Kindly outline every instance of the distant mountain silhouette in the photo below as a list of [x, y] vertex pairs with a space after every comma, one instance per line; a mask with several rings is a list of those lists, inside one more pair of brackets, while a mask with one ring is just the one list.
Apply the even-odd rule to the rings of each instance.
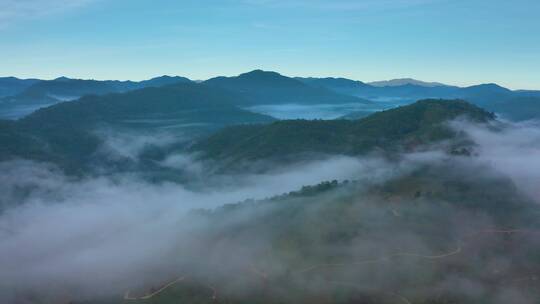
[[184, 77], [177, 76], [173, 77], [169, 76], [162, 76], [139, 82], [108, 80], [103, 81], [95, 80], [72, 79], [65, 77], [60, 77], [53, 80], [49, 80], [35, 81], [12, 96], [6, 96], [0, 99], [0, 118], [11, 118], [8, 113], [22, 109], [28, 109], [28, 113], [39, 108], [64, 101], [73, 100], [77, 99], [85, 95], [101, 95], [111, 93], [117, 93], [130, 91], [147, 87], [157, 87], [177, 83], [186, 83], [191, 81]]
[[121, 93], [85, 96], [75, 101], [65, 102], [41, 109], [15, 122], [2, 121], [3, 135], [0, 139], [0, 161], [20, 157], [54, 162], [72, 170], [78, 170], [93, 160], [101, 142], [101, 138], [95, 134], [97, 129], [113, 129], [125, 132], [132, 131], [140, 135], [164, 130], [193, 136], [211, 131], [232, 124], [272, 122], [273, 118], [243, 110], [235, 106], [240, 97], [218, 88], [192, 83], [182, 83], [157, 88], [152, 87]]
[[314, 86], [321, 87], [334, 91], [341, 94], [345, 94], [371, 100], [376, 100], [388, 98], [393, 98], [406, 99], [410, 102], [425, 98], [456, 98], [460, 95], [455, 93], [460, 88], [448, 86], [426, 86], [408, 83], [400, 85], [378, 87], [358, 81], [341, 78], [299, 78], [307, 84]]
[[540, 117], [540, 97], [528, 96], [523, 96], [521, 97], [510, 97], [507, 99], [500, 100], [489, 104], [488, 108], [492, 111], [499, 114], [503, 118], [512, 120], [517, 121], [530, 120], [534, 119], [538, 120]]
[[499, 98], [512, 95], [514, 92], [508, 89], [493, 83], [483, 84], [466, 87], [461, 89], [459, 93], [466, 97], [477, 100], [487, 101], [492, 98]]
[[[424, 82], [410, 78], [396, 79], [384, 82], [369, 83], [343, 78], [287, 77], [275, 72], [255, 70], [235, 77], [217, 77], [201, 82], [211, 87], [217, 87], [237, 96], [237, 105], [245, 107], [264, 105], [276, 105], [291, 104], [312, 105], [321, 104], [328, 105], [361, 104], [384, 108], [411, 103], [421, 99], [437, 98], [450, 99], [463, 99], [512, 119], [539, 118], [535, 110], [535, 98], [540, 98], [540, 91], [520, 90], [513, 91], [492, 83], [464, 87], [450, 86], [435, 82]], [[106, 81], [73, 79], [64, 77], [46, 81], [34, 79], [23, 80], [11, 77], [0, 78], [0, 118], [20, 118], [40, 108], [64, 101], [73, 100], [85, 95], [102, 95], [112, 93], [120, 93], [147, 87], [156, 87], [178, 83], [189, 83], [193, 81], [183, 77], [162, 76], [140, 82], [107, 80]], [[356, 113], [361, 116], [366, 113]]]
[[[526, 90], [518, 90], [514, 91], [492, 83], [461, 87], [442, 85], [434, 85], [437, 83], [419, 83], [412, 81], [397, 81], [387, 86], [376, 86], [358, 81], [340, 78], [298, 78], [307, 84], [328, 89], [340, 93], [372, 100], [398, 104], [411, 103], [417, 100], [429, 98], [462, 99], [469, 101], [490, 111], [493, 111], [507, 118], [518, 120], [540, 118], [540, 105], [536, 102], [540, 97], [540, 91]], [[356, 117], [362, 117], [366, 113], [358, 112], [342, 117], [348, 119]]]
[[14, 77], [0, 77], [0, 98], [7, 96], [15, 95], [23, 91], [32, 85], [40, 81], [41, 80], [35, 79], [21, 79]]
[[255, 70], [235, 77], [218, 77], [210, 79], [204, 82], [205, 84], [222, 88], [235, 92], [244, 97], [248, 105], [279, 104], [319, 104], [370, 103], [370, 101], [351, 96], [340, 94], [323, 87], [313, 86], [307, 84], [300, 80], [284, 76], [278, 73], [259, 70]]
[[415, 85], [427, 87], [446, 86], [445, 84], [437, 82], [426, 82], [418, 80], [411, 78], [398, 78], [400, 79], [395, 79], [383, 81], [379, 81], [369, 82], [368, 84], [372, 86], [381, 87], [401, 86], [404, 85]]
[[343, 78], [336, 78], [332, 77], [320, 78], [309, 77], [309, 78], [296, 77], [295, 79], [299, 80], [307, 84], [314, 86], [326, 87], [330, 87], [339, 88], [337, 87], [346, 88], [363, 88], [370, 87], [370, 85], [360, 81]]
[[82, 96], [91, 94], [96, 95], [100, 95], [110, 93], [116, 93], [149, 87], [157, 87], [177, 83], [192, 82], [184, 77], [178, 77], [162, 76], [139, 82], [128, 81], [106, 80], [102, 81], [96, 80], [70, 79], [71, 78], [61, 77], [48, 81], [40, 81], [27, 88], [21, 95], [39, 95], [55, 97], [59, 99], [75, 99]]
[[322, 88], [329, 89], [342, 94], [355, 95], [355, 92], [359, 90], [368, 90], [372, 88], [371, 86], [360, 81], [353, 80], [344, 78], [334, 78], [330, 77], [322, 78], [314, 78], [312, 77], [308, 78], [304, 78], [298, 77], [296, 79], [301, 81], [309, 85], [316, 87]]

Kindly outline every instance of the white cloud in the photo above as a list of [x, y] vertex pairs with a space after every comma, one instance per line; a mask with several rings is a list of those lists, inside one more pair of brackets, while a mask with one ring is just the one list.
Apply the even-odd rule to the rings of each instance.
[[[11, 303], [19, 290], [27, 289], [43, 295], [43, 303], [59, 303], [61, 298], [71, 295], [81, 298], [98, 294], [119, 294], [125, 289], [145, 281], [141, 278], [155, 280], [166, 279], [171, 271], [178, 274], [177, 263], [183, 259], [191, 258], [193, 250], [197, 256], [203, 255], [190, 247], [196, 232], [208, 223], [196, 221], [188, 211], [194, 208], [213, 208], [228, 203], [234, 203], [249, 198], [260, 199], [299, 189], [303, 185], [309, 185], [332, 179], [354, 179], [369, 172], [369, 179], [383, 179], [392, 174], [380, 159], [356, 159], [348, 157], [334, 157], [329, 159], [281, 169], [269, 174], [225, 176], [218, 177], [221, 181], [211, 180], [215, 184], [221, 184], [210, 189], [192, 190], [189, 186], [170, 183], [153, 184], [131, 175], [77, 179], [66, 176], [48, 165], [25, 161], [0, 162], [0, 204], [12, 202], [11, 206], [0, 214], [0, 303]], [[29, 189], [28, 196], [20, 200], [20, 189]], [[178, 159], [170, 161], [185, 166], [190, 160], [183, 159], [178, 163]]]
[[451, 125], [457, 130], [466, 133], [476, 145], [476, 151], [479, 155], [479, 160], [485, 163], [498, 172], [512, 179], [517, 187], [525, 194], [535, 201], [540, 202], [540, 190], [538, 186], [540, 183], [540, 154], [540, 126], [539, 122], [533, 121], [521, 123], [505, 123], [504, 128], [497, 127], [491, 128], [466, 123], [457, 121]]
[[23, 20], [38, 18], [61, 13], [84, 6], [96, 0], [0, 0], [0, 27], [4, 27], [13, 23]]
[[388, 9], [401, 8], [425, 4], [433, 2], [438, 0], [336, 0], [332, 1], [322, 0], [244, 0], [243, 2], [250, 5], [257, 5], [273, 7], [298, 7], [315, 9], [334, 10], [373, 10]]

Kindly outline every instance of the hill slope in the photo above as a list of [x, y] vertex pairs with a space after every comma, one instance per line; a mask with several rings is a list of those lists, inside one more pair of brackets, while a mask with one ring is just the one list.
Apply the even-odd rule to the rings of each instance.
[[497, 113], [500, 113], [504, 118], [513, 120], [518, 121], [535, 119], [536, 120], [540, 119], [540, 97], [529, 96], [527, 97], [513, 97], [489, 104], [489, 109]]
[[[270, 122], [272, 118], [240, 109], [235, 106], [239, 98], [221, 90], [198, 84], [186, 83], [157, 88], [148, 88], [122, 93], [118, 93], [99, 96], [94, 95], [86, 96], [76, 101], [62, 103], [42, 109], [18, 121], [11, 123], [5, 122], [4, 127], [8, 136], [2, 136], [0, 160], [18, 157], [27, 157], [32, 159], [49, 160], [63, 159], [63, 165], [75, 167], [83, 166], [92, 160], [103, 139], [95, 134], [100, 130], [112, 130], [124, 132], [135, 132], [139, 135], [161, 133], [170, 133], [179, 136], [195, 136], [232, 124]], [[40, 153], [30, 153], [30, 147], [38, 147]], [[33, 144], [26, 144], [29, 140]]]
[[439, 100], [423, 100], [410, 105], [377, 113], [356, 121], [344, 120], [323, 121], [317, 120], [311, 121], [303, 120], [279, 121], [268, 125], [231, 127], [223, 130], [196, 145], [194, 149], [203, 152], [206, 157], [225, 160], [233, 165], [243, 161], [250, 161], [264, 159], [287, 159], [304, 153], [315, 154], [338, 154], [353, 155], [367, 152], [376, 148], [386, 150], [409, 146], [412, 147], [425, 143], [447, 138], [452, 134], [442, 123], [460, 116], [467, 116], [476, 121], [485, 122], [494, 118], [492, 114], [466, 102], [458, 100], [447, 101]]
[[[190, 231], [196, 238], [189, 250], [178, 250], [178, 256], [189, 255], [178, 268], [182, 281], [168, 285], [158, 280], [137, 291], [139, 295], [154, 294], [148, 301], [157, 304], [188, 303], [313, 303], [314, 299], [325, 299], [324, 303], [339, 304], [364, 303], [382, 304], [387, 303], [485, 303], [498, 303], [497, 298], [506, 290], [538, 298], [540, 290], [533, 287], [537, 278], [539, 257], [535, 254], [540, 248], [537, 241], [539, 206], [521, 195], [509, 179], [502, 176], [473, 176], [465, 166], [450, 162], [416, 170], [410, 174], [395, 177], [378, 185], [366, 188], [362, 181], [344, 182], [330, 181], [261, 201], [250, 200], [240, 203], [226, 205], [215, 210], [201, 210], [189, 214], [189, 220], [199, 220], [207, 224], [208, 229]], [[469, 282], [482, 288], [483, 293], [471, 293]], [[106, 303], [122, 303], [120, 291], [117, 296]]]

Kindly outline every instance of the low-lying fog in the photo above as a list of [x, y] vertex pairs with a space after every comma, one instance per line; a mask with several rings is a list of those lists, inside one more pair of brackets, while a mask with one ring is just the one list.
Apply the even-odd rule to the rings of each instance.
[[29, 105], [19, 105], [13, 106], [0, 103], [0, 119], [6, 119], [13, 120], [21, 118], [30, 114], [38, 110], [38, 109], [46, 107], [55, 104], [53, 103], [49, 104]]
[[[211, 177], [204, 189], [190, 190], [189, 186], [165, 182], [156, 184], [150, 183], [131, 173], [109, 177], [75, 178], [67, 176], [51, 165], [23, 160], [0, 163], [0, 206], [6, 206], [0, 215], [0, 302], [8, 303], [18, 296], [29, 292], [52, 302], [74, 295], [85, 297], [116, 294], [132, 286], [177, 275], [175, 264], [193, 255], [190, 245], [208, 223], [192, 221], [189, 211], [195, 208], [213, 208], [251, 198], [260, 199], [299, 189], [304, 185], [311, 185], [330, 180], [357, 180], [363, 183], [378, 183], [407, 172], [422, 164], [439, 162], [449, 157], [435, 147], [428, 152], [406, 155], [398, 162], [391, 162], [376, 156], [357, 157], [333, 156], [325, 160], [283, 167], [276, 164], [276, 169], [269, 173]], [[485, 164], [510, 177], [523, 192], [539, 202], [540, 164], [540, 129], [536, 123], [515, 124], [500, 132], [460, 122], [452, 125], [469, 135], [477, 144], [478, 155], [466, 161]], [[165, 163], [174, 168], [188, 168], [196, 176], [204, 176], [205, 164], [196, 162], [188, 155], [175, 155]], [[321, 107], [317, 116], [338, 115], [339, 110]], [[307, 108], [297, 107], [298, 114]], [[282, 105], [292, 111], [291, 105]], [[242, 244], [248, 249], [252, 244]]]
[[350, 104], [316, 104], [312, 105], [298, 104], [284, 104], [262, 105], [247, 107], [246, 109], [250, 111], [271, 116], [278, 119], [335, 119], [356, 112], [370, 112], [370, 113], [387, 109], [397, 106], [395, 103], [384, 103], [372, 105], [368, 105], [357, 103], [352, 103]]

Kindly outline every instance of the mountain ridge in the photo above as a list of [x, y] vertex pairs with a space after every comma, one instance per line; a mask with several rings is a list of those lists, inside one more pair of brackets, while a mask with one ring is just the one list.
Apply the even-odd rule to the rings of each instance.
[[[223, 160], [229, 165], [235, 165], [253, 161], [266, 160], [282, 160], [292, 158], [306, 153], [328, 155], [354, 155], [363, 154], [376, 149], [383, 151], [391, 151], [404, 148], [409, 149], [429, 143], [449, 138], [453, 133], [442, 123], [461, 116], [467, 116], [472, 120], [483, 123], [495, 119], [494, 115], [470, 103], [460, 100], [432, 100], [420, 100], [413, 104], [375, 113], [366, 117], [356, 120], [298, 120], [278, 121], [267, 125], [235, 126], [223, 129], [198, 143], [192, 148], [194, 152], [201, 153], [206, 158]], [[301, 158], [306, 159], [306, 154]]]
[[412, 78], [398, 78], [394, 79], [378, 81], [368, 82], [369, 85], [379, 87], [395, 86], [399, 86], [407, 84], [409, 84], [427, 87], [445, 86], [449, 86], [448, 85], [438, 82], [427, 82], [419, 80]]
[[250, 105], [279, 104], [324, 104], [347, 103], [363, 103], [368, 104], [372, 102], [363, 99], [334, 92], [325, 88], [310, 86], [297, 79], [284, 76], [276, 72], [265, 71], [261, 70], [256, 70], [236, 76], [228, 77], [221, 76], [209, 79], [203, 82], [208, 85], [219, 87], [229, 90], [242, 95], [247, 99]]
[[227, 125], [241, 123], [258, 123], [275, 121], [271, 117], [254, 113], [239, 108], [235, 105], [240, 97], [222, 90], [195, 83], [180, 83], [157, 88], [149, 87], [123, 93], [114, 93], [103, 95], [87, 95], [75, 101], [63, 102], [39, 110], [17, 121], [3, 123], [6, 136], [2, 142], [3, 150], [0, 149], [0, 161], [20, 157], [44, 161], [51, 161], [71, 170], [79, 170], [95, 160], [97, 151], [104, 140], [95, 132], [100, 129], [112, 129], [124, 132], [134, 132], [138, 134], [158, 134], [165, 131], [179, 136], [186, 134], [196, 137]]
[[101, 95], [111, 93], [118, 93], [130, 91], [147, 87], [157, 87], [177, 83], [187, 83], [192, 81], [187, 78], [179, 76], [161, 76], [139, 82], [110, 80], [74, 79], [62, 76], [52, 80], [37, 80], [14, 95], [5, 96], [0, 99], [0, 118], [12, 118], [1, 114], [3, 112], [7, 113], [23, 109], [23, 113], [17, 117], [23, 116], [37, 109], [64, 101], [69, 101], [77, 99], [85, 95]]

